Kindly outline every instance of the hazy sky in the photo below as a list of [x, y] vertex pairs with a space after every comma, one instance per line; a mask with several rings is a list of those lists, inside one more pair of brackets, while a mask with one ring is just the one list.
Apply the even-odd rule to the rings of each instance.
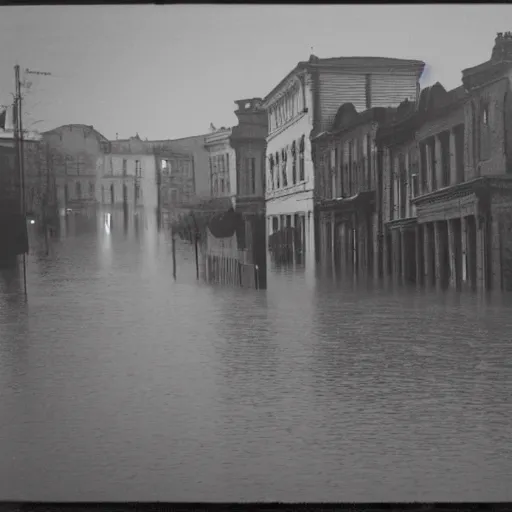
[[505, 5], [430, 5], [331, 6], [325, 5], [185, 5], [0, 7], [0, 104], [9, 103], [14, 87], [13, 65], [17, 62], [24, 68], [53, 72], [54, 76], [34, 79], [26, 100], [27, 124], [42, 130], [68, 123], [92, 124], [108, 138], [123, 138], [135, 134], [152, 139], [176, 138], [208, 132], [210, 121], [219, 127], [236, 124], [234, 100], [264, 96], [301, 60], [307, 60], [312, 50], [318, 57], [357, 56], [380, 56], [421, 59], [428, 64], [421, 85], [440, 81], [447, 89], [460, 85], [461, 70], [489, 59], [496, 32], [512, 30], [512, 7]]

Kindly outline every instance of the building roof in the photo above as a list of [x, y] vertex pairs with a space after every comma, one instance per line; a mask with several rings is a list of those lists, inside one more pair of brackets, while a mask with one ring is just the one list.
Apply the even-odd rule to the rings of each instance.
[[86, 129], [90, 130], [95, 133], [99, 140], [103, 142], [110, 142], [107, 138], [95, 129], [93, 125], [77, 124], [66, 124], [44, 132], [42, 134], [43, 136], [49, 134], [56, 133], [60, 131], [65, 128], [71, 128]]
[[396, 112], [396, 108], [374, 107], [358, 113], [353, 103], [344, 103], [338, 110], [333, 123], [331, 129], [318, 134], [313, 140], [317, 140], [347, 132], [359, 126], [373, 122], [383, 122]]
[[295, 74], [302, 70], [317, 67], [348, 68], [346, 69], [363, 68], [378, 68], [387, 69], [392, 68], [404, 70], [415, 70], [419, 77], [423, 72], [425, 65], [423, 61], [418, 60], [381, 57], [358, 57], [356, 56], [350, 57], [319, 58], [312, 54], [308, 61], [301, 61], [264, 97], [263, 104], [267, 103], [270, 98]]

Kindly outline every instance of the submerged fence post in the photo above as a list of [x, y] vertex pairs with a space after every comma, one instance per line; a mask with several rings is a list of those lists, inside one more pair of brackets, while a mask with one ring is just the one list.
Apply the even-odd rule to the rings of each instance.
[[196, 229], [195, 234], [195, 253], [196, 273], [196, 279], [199, 280], [199, 266], [198, 247], [198, 234]]
[[172, 227], [171, 230], [172, 250], [172, 254], [173, 274], [173, 278], [176, 279], [176, 249], [175, 236], [174, 227]]

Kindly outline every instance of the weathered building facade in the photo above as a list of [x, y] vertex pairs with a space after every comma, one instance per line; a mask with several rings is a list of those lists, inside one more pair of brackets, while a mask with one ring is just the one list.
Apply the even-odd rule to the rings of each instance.
[[315, 227], [314, 214], [315, 174], [312, 156], [311, 138], [331, 128], [340, 105], [346, 103], [352, 103], [357, 111], [378, 107], [396, 106], [405, 98], [415, 99], [419, 89], [419, 80], [425, 64], [421, 61], [367, 57], [355, 57], [323, 59], [311, 55], [309, 62], [301, 62], [266, 96], [263, 107], [267, 110], [269, 122], [269, 134], [267, 138], [267, 177], [266, 200], [267, 230], [271, 234], [288, 227], [298, 228], [300, 251], [313, 266], [315, 261]]
[[236, 102], [238, 107], [235, 113], [238, 119], [238, 125], [233, 127], [230, 139], [230, 145], [235, 150], [236, 187], [235, 210], [242, 215], [244, 226], [243, 248], [247, 251], [251, 263], [257, 264], [260, 270], [260, 275], [266, 276], [265, 198], [265, 162], [266, 140], [268, 132], [268, 126], [267, 113], [261, 108], [262, 98], [242, 99]]
[[144, 141], [145, 145], [151, 148], [155, 148], [159, 151], [168, 151], [173, 154], [192, 155], [193, 163], [193, 172], [194, 182], [195, 200], [199, 201], [208, 200], [211, 196], [211, 181], [209, 159], [209, 153], [205, 145], [206, 134], [199, 135], [176, 139]]
[[54, 157], [53, 166], [55, 170], [57, 198], [61, 212], [70, 209], [82, 210], [96, 207], [97, 189], [103, 166], [104, 155], [109, 151], [109, 141], [92, 126], [77, 124], [70, 124], [61, 126], [42, 134], [43, 141], [47, 143]]
[[156, 180], [158, 191], [157, 201], [158, 207], [164, 218], [174, 218], [184, 210], [188, 210], [195, 200], [194, 159], [192, 154], [176, 152], [165, 147], [158, 147], [153, 147], [154, 160], [156, 168]]
[[211, 197], [228, 197], [234, 199], [236, 192], [236, 162], [235, 151], [232, 147], [230, 141], [232, 130], [231, 128], [225, 128], [215, 129], [212, 124], [212, 132], [205, 137], [205, 146], [209, 155], [210, 181], [210, 193]]
[[157, 204], [157, 190], [155, 158], [151, 148], [145, 145], [138, 135], [129, 139], [110, 141], [109, 152], [104, 154], [100, 184], [97, 188], [97, 202], [104, 207], [118, 209], [122, 208], [128, 212], [133, 212], [143, 209], [149, 212], [155, 212]]
[[[512, 251], [511, 247], [512, 219], [512, 93], [512, 34], [498, 34], [490, 61], [463, 71], [463, 86], [448, 92], [439, 83], [424, 90], [413, 114], [400, 123], [386, 127], [380, 141], [384, 155], [382, 172], [384, 184], [382, 202], [386, 248], [384, 252], [384, 273], [398, 278], [441, 287], [504, 290], [512, 290]], [[408, 136], [399, 138], [407, 130]]]
[[378, 180], [376, 142], [376, 134], [379, 124], [384, 122], [393, 110], [380, 107], [374, 108], [358, 113], [352, 103], [347, 103], [340, 108], [330, 131], [322, 133], [313, 140], [316, 172], [316, 187], [315, 200], [319, 225], [319, 260], [321, 264], [330, 266], [343, 273], [370, 277], [375, 271], [375, 260], [378, 256], [378, 221], [376, 195]]

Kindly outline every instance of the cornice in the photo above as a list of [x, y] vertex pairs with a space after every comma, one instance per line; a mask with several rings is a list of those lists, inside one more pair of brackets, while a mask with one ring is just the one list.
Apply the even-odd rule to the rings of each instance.
[[300, 88], [305, 86], [305, 82], [304, 78], [307, 71], [302, 69], [296, 69], [289, 77], [285, 78], [283, 82], [278, 89], [265, 99], [261, 106], [263, 109], [268, 110], [292, 89], [298, 85]]

